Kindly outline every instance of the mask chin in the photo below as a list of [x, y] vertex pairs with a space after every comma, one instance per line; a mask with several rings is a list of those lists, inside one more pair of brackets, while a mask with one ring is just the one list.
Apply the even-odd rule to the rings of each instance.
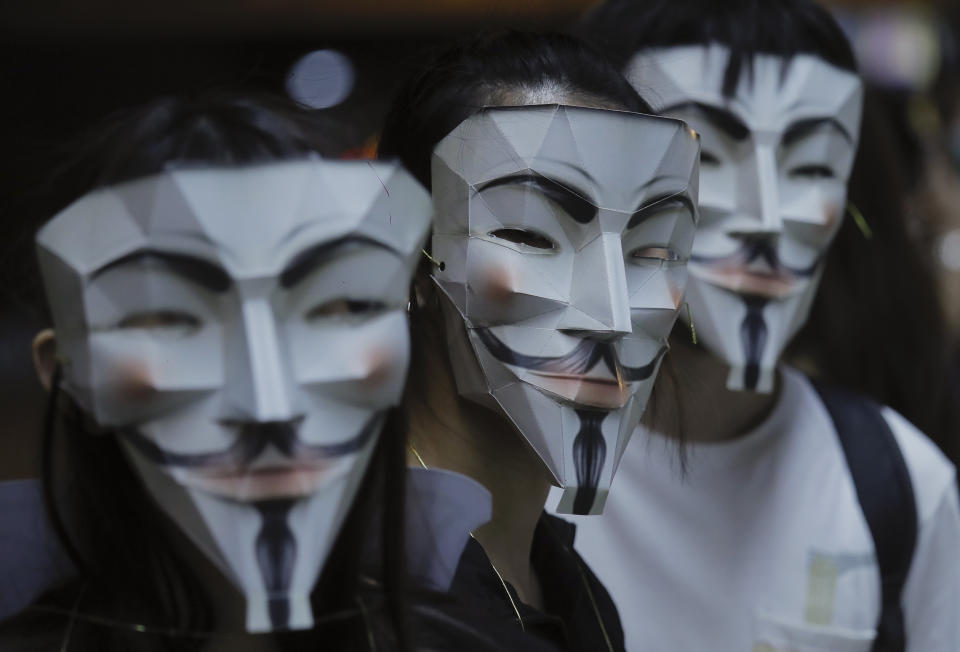
[[246, 601], [246, 630], [252, 632], [310, 629], [314, 624], [310, 595], [347, 514], [360, 485], [375, 446], [375, 436], [356, 455], [350, 472], [334, 479], [320, 491], [301, 498], [282, 498], [249, 502], [238, 502], [182, 485], [161, 467], [146, 459], [138, 450], [122, 439], [124, 447], [150, 494], [173, 521], [217, 568], [240, 590]]
[[781, 299], [775, 299], [736, 293], [691, 275], [687, 288], [687, 300], [692, 307], [698, 338], [709, 352], [730, 366], [726, 387], [730, 390], [766, 393], [773, 392], [776, 368], [787, 345], [807, 320], [822, 272], [821, 267], [804, 285], [800, 291]]
[[442, 302], [449, 354], [459, 395], [499, 414], [511, 423], [542, 462], [554, 481], [563, 491], [557, 512], [573, 514], [602, 514], [616, 467], [628, 441], [639, 422], [653, 387], [656, 369], [647, 380], [635, 384], [634, 391], [620, 409], [600, 409], [563, 400], [519, 379], [501, 362], [494, 358], [449, 299]]

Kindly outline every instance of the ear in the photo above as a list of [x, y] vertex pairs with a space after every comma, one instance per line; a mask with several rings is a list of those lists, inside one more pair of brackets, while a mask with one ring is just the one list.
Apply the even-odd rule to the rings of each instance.
[[51, 329], [44, 329], [37, 334], [32, 343], [33, 360], [38, 379], [47, 391], [51, 390], [52, 379], [57, 363], [57, 350], [55, 332]]

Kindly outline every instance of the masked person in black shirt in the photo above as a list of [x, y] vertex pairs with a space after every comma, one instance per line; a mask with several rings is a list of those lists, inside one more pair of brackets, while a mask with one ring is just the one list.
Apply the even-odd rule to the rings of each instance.
[[432, 191], [434, 202], [432, 253], [416, 278], [411, 308], [414, 354], [405, 407], [412, 465], [447, 468], [475, 478], [493, 494], [493, 517], [467, 546], [451, 588], [454, 596], [565, 650], [622, 650], [623, 636], [618, 614], [605, 589], [572, 549], [574, 527], [541, 512], [551, 483], [564, 488], [561, 511], [584, 514], [601, 513], [618, 459], [646, 407], [682, 297], [696, 220], [697, 137], [683, 122], [647, 115], [650, 108], [603, 57], [569, 36], [508, 33], [478, 38], [442, 52], [403, 88], [387, 119], [379, 155], [398, 158]]

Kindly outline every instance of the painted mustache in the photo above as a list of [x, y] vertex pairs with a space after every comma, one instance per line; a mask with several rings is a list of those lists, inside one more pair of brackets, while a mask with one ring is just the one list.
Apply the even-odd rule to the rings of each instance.
[[122, 433], [138, 451], [151, 461], [159, 465], [185, 468], [222, 467], [243, 468], [255, 460], [271, 444], [290, 458], [298, 461], [307, 462], [339, 457], [355, 452], [362, 448], [378, 430], [385, 413], [380, 412], [371, 416], [360, 432], [354, 438], [335, 444], [306, 444], [297, 437], [297, 426], [300, 420], [266, 422], [242, 422], [235, 442], [227, 449], [210, 453], [188, 454], [167, 451], [134, 429], [126, 429]]
[[809, 267], [801, 268], [795, 268], [788, 266], [780, 261], [772, 239], [765, 235], [749, 235], [743, 236], [740, 248], [732, 254], [716, 257], [691, 255], [691, 261], [696, 263], [711, 264], [748, 265], [760, 259], [767, 264], [774, 275], [785, 275], [803, 278], [811, 277], [821, 263], [822, 256], [818, 256]]
[[619, 359], [612, 343], [584, 339], [571, 351], [565, 355], [553, 357], [530, 356], [515, 351], [506, 345], [487, 328], [474, 329], [481, 341], [495, 358], [503, 363], [535, 371], [577, 375], [586, 374], [602, 360], [613, 375], [626, 382], [646, 380], [653, 374], [659, 361], [666, 352], [666, 347], [661, 348], [652, 361], [643, 366], [633, 367], [623, 364]]

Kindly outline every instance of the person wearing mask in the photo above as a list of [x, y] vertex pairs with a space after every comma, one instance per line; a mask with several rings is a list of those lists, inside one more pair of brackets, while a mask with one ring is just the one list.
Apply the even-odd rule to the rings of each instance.
[[[606, 583], [625, 618], [628, 648], [636, 650], [955, 650], [960, 648], [960, 566], [957, 562], [960, 526], [955, 469], [928, 439], [899, 414], [847, 390], [818, 385], [780, 360], [787, 345], [807, 319], [832, 241], [848, 211], [845, 192], [860, 137], [862, 87], [848, 42], [828, 12], [808, 0], [739, 0], [721, 3], [698, 0], [608, 1], [586, 18], [584, 30], [615, 57], [630, 81], [666, 115], [682, 118], [701, 134], [701, 225], [691, 256], [688, 298], [700, 345], [673, 337], [680, 419], [660, 421], [628, 446], [603, 518], [580, 522], [578, 548]], [[685, 440], [685, 464], [677, 464], [673, 442]], [[911, 346], [895, 338], [885, 346]]]
[[[406, 616], [402, 611], [405, 471], [403, 437], [388, 416], [401, 397], [410, 355], [405, 310], [409, 284], [428, 227], [431, 203], [425, 190], [397, 162], [347, 162], [321, 157], [322, 142], [307, 115], [273, 101], [231, 96], [161, 99], [117, 117], [92, 142], [86, 165], [89, 188], [40, 229], [35, 240], [54, 329], [41, 332], [33, 343], [38, 372], [50, 395], [44, 444], [44, 484], [49, 516], [78, 573], [0, 626], [0, 648], [14, 650], [204, 650], [366, 649], [377, 639], [388, 649], [407, 649]], [[380, 539], [369, 559], [362, 549], [378, 527]], [[369, 568], [377, 568], [375, 587], [364, 579]]]
[[434, 215], [431, 257], [416, 277], [412, 306], [413, 368], [404, 404], [412, 465], [454, 470], [480, 481], [493, 495], [493, 517], [467, 545], [450, 590], [456, 598], [565, 650], [608, 651], [624, 649], [620, 619], [606, 591], [572, 548], [573, 526], [542, 511], [551, 483], [562, 487], [564, 512], [601, 513], [621, 453], [644, 412], [667, 347], [666, 340], [683, 301], [687, 262], [697, 220], [697, 137], [683, 122], [649, 115], [649, 107], [606, 59], [570, 36], [508, 32], [475, 38], [443, 51], [403, 88], [388, 115], [379, 148], [380, 156], [397, 157], [433, 192]]

